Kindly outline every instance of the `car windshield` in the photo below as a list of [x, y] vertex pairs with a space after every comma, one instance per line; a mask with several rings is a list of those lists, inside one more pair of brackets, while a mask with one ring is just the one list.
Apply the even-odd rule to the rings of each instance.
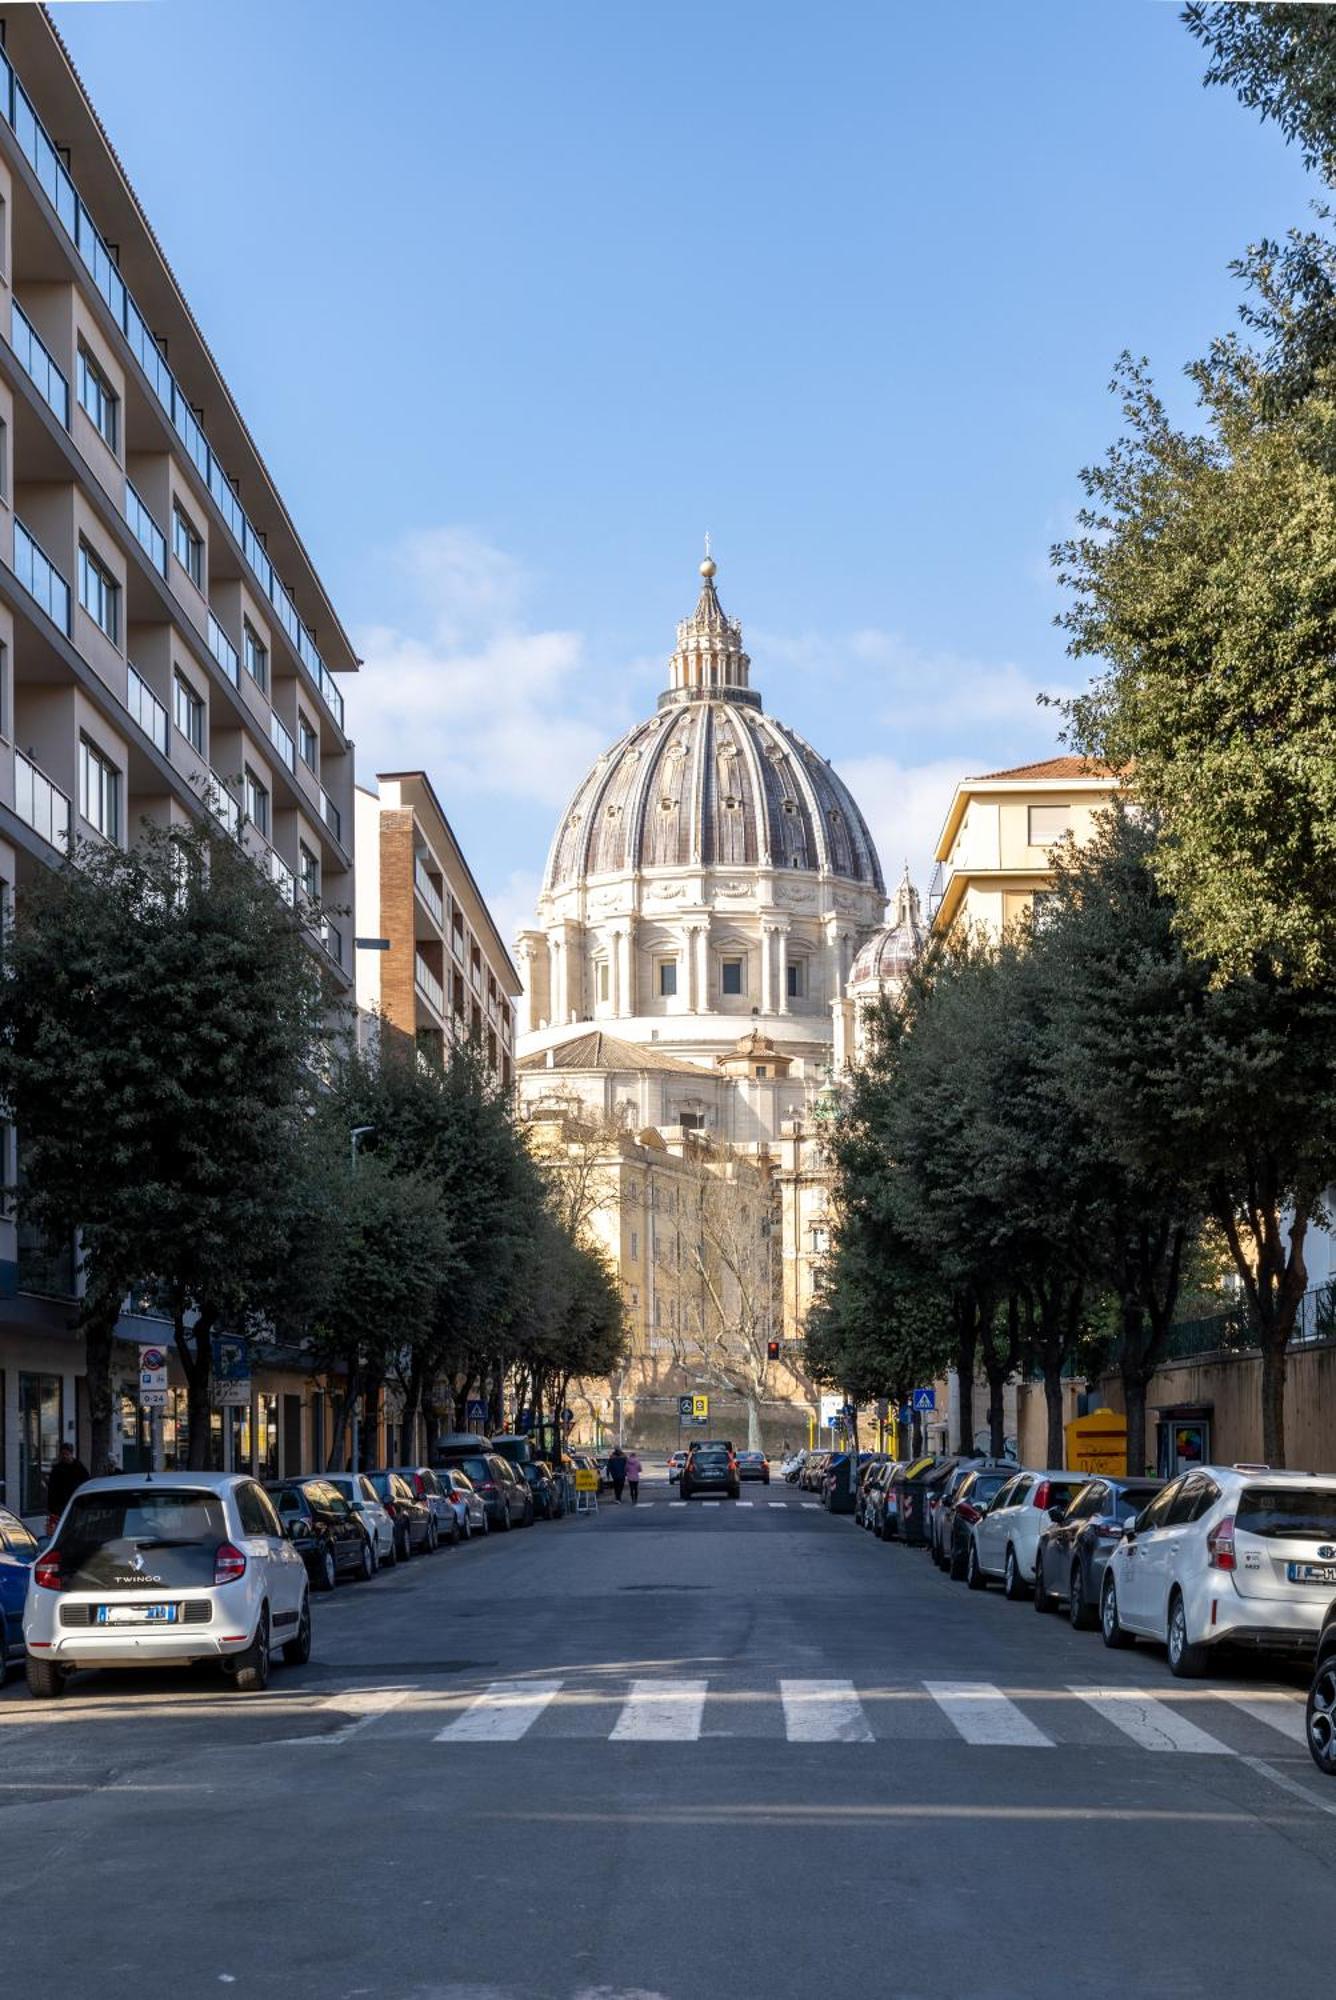
[[492, 1477], [492, 1473], [485, 1458], [479, 1456], [468, 1458], [462, 1461], [462, 1468], [472, 1480], [486, 1481]]
[[1131, 1518], [1140, 1512], [1155, 1496], [1160, 1489], [1157, 1484], [1139, 1487], [1131, 1487], [1119, 1490], [1115, 1496], [1117, 1518], [1121, 1521]]
[[456, 1470], [449, 1474], [450, 1484], [455, 1491], [464, 1492], [472, 1491], [472, 1483], [467, 1474]]
[[1257, 1487], [1246, 1489], [1240, 1496], [1236, 1510], [1236, 1527], [1238, 1531], [1265, 1538], [1278, 1539], [1286, 1538], [1336, 1542], [1336, 1489], [1313, 1486], [1307, 1488]]
[[228, 1535], [221, 1493], [165, 1486], [90, 1494], [76, 1493], [59, 1539], [60, 1552], [76, 1562], [86, 1553], [115, 1542], [126, 1542], [141, 1547], [179, 1547], [222, 1542]]
[[971, 1501], [988, 1500], [995, 1496], [1014, 1474], [1004, 1471], [993, 1473], [984, 1472], [978, 1475], [974, 1484], [970, 1487], [968, 1496]]

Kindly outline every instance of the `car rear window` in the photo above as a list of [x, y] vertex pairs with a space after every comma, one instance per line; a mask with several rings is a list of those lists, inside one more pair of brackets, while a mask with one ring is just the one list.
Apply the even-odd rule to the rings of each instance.
[[1116, 1516], [1120, 1521], [1132, 1518], [1148, 1505], [1160, 1489], [1157, 1485], [1121, 1489], [1115, 1494]]
[[982, 1499], [990, 1499], [997, 1494], [1013, 1475], [1007, 1472], [989, 1473], [978, 1474], [976, 1482], [970, 1489], [969, 1497], [973, 1502]]
[[465, 1471], [471, 1480], [478, 1480], [485, 1481], [493, 1476], [487, 1460], [480, 1455], [475, 1457], [470, 1457], [461, 1461], [461, 1469]]
[[1067, 1507], [1072, 1497], [1086, 1481], [1082, 1481], [1069, 1483], [1051, 1481], [1039, 1483], [1030, 1494], [1031, 1504], [1037, 1504], [1037, 1496], [1046, 1484], [1047, 1490], [1046, 1507]]
[[115, 1542], [130, 1542], [142, 1547], [194, 1546], [220, 1543], [228, 1537], [222, 1496], [212, 1491], [153, 1486], [145, 1489], [123, 1489], [108, 1493], [75, 1496], [59, 1539], [60, 1552], [76, 1561], [82, 1554]]
[[1265, 1538], [1286, 1538], [1336, 1542], [1336, 1489], [1313, 1487], [1305, 1488], [1259, 1487], [1245, 1489], [1240, 1496], [1235, 1512], [1236, 1530]]

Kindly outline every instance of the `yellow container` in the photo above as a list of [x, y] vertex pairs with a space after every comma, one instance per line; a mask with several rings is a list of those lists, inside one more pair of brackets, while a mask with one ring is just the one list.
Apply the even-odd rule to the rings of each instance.
[[1106, 1408], [1102, 1408], [1065, 1424], [1065, 1454], [1067, 1469], [1095, 1475], [1125, 1476], [1127, 1469], [1127, 1427], [1125, 1418]]

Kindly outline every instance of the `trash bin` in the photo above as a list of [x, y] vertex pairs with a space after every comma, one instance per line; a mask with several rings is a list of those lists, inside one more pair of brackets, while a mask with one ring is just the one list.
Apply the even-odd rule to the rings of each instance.
[[910, 1546], [927, 1546], [928, 1480], [934, 1468], [934, 1460], [922, 1458], [908, 1465], [892, 1486], [896, 1501], [895, 1518], [896, 1534]]
[[826, 1506], [831, 1513], [852, 1514], [855, 1506], [858, 1463], [849, 1453], [844, 1453], [833, 1460], [827, 1469], [825, 1499]]

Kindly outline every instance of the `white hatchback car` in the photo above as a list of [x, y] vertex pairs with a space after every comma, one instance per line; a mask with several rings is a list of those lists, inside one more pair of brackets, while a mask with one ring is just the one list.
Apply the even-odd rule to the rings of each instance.
[[1228, 1644], [1311, 1655], [1336, 1584], [1336, 1479], [1249, 1465], [1194, 1467], [1169, 1483], [1127, 1526], [1108, 1560], [1101, 1595], [1101, 1628], [1106, 1646], [1128, 1646], [1139, 1636], [1167, 1644], [1170, 1669], [1179, 1677], [1193, 1677], [1206, 1670], [1213, 1646]]
[[1001, 1580], [1008, 1600], [1032, 1600], [1036, 1556], [1040, 1534], [1054, 1512], [1062, 1512], [1089, 1475], [1061, 1470], [1022, 1470], [1001, 1487], [971, 1530], [966, 1559], [966, 1581], [972, 1589], [984, 1589], [990, 1580]]
[[336, 1489], [360, 1517], [376, 1554], [377, 1564], [392, 1567], [397, 1559], [397, 1544], [394, 1524], [369, 1477], [363, 1473], [329, 1473], [319, 1475], [323, 1481]]
[[305, 1664], [311, 1651], [311, 1628], [305, 1564], [284, 1531], [269, 1495], [248, 1475], [206, 1472], [118, 1475], [88, 1481], [72, 1496], [49, 1544], [33, 1565], [23, 1614], [28, 1686], [36, 1697], [58, 1696], [68, 1673], [81, 1668], [155, 1666], [216, 1658], [241, 1690], [262, 1690], [268, 1683], [272, 1650], [279, 1645], [288, 1664]]

